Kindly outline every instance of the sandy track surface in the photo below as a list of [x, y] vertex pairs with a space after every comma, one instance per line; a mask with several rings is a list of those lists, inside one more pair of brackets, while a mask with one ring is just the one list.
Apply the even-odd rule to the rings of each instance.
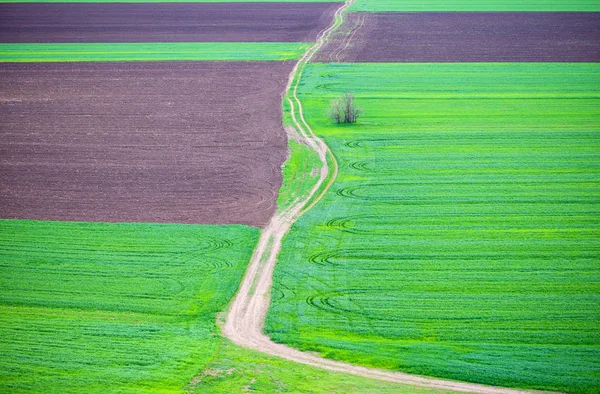
[[317, 152], [322, 162], [322, 166], [317, 184], [305, 195], [298, 198], [291, 206], [279, 213], [275, 214], [268, 225], [264, 228], [241, 285], [222, 326], [222, 334], [238, 345], [300, 363], [338, 372], [347, 373], [379, 380], [417, 386], [472, 393], [526, 393], [531, 391], [525, 391], [460, 382], [456, 382], [358, 366], [346, 363], [330, 360], [274, 342], [263, 333], [264, 323], [269, 306], [273, 272], [284, 237], [298, 218], [320, 200], [336, 178], [338, 167], [334, 157], [324, 141], [316, 136], [304, 118], [301, 104], [296, 94], [298, 83], [305, 65], [328, 39], [330, 33], [342, 23], [347, 9], [355, 0], [349, 0], [336, 12], [333, 24], [319, 35], [316, 43], [300, 60], [290, 75], [286, 99], [290, 105], [293, 120], [299, 134], [307, 145]]

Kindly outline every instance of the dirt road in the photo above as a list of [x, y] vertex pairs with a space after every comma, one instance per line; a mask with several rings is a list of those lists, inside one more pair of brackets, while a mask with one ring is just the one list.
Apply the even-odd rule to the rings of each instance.
[[233, 301], [222, 328], [222, 334], [239, 345], [257, 350], [270, 355], [332, 371], [343, 372], [384, 381], [433, 388], [473, 393], [526, 393], [523, 391], [429, 378], [402, 373], [368, 368], [326, 359], [275, 343], [263, 333], [265, 319], [270, 302], [270, 292], [272, 284], [272, 276], [283, 239], [294, 222], [305, 212], [318, 202], [335, 179], [338, 170], [336, 161], [326, 144], [314, 134], [304, 118], [301, 104], [296, 95], [298, 83], [305, 65], [327, 40], [331, 32], [343, 22], [345, 13], [354, 0], [349, 0], [336, 12], [333, 24], [319, 35], [316, 44], [304, 55], [290, 74], [288, 88], [285, 96], [290, 106], [293, 120], [299, 134], [307, 145], [317, 152], [321, 160], [322, 166], [317, 184], [305, 196], [299, 196], [291, 206], [274, 216], [268, 226], [264, 228], [237, 295]]

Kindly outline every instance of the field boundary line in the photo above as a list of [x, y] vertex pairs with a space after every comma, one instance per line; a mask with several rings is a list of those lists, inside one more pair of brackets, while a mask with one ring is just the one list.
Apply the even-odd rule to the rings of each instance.
[[480, 384], [452, 381], [360, 366], [323, 358], [273, 341], [263, 332], [265, 320], [270, 303], [273, 272], [284, 238], [298, 219], [320, 201], [337, 177], [338, 165], [333, 153], [322, 139], [317, 137], [305, 119], [301, 103], [297, 94], [300, 79], [306, 65], [320, 48], [326, 43], [331, 33], [343, 23], [344, 17], [354, 0], [346, 0], [343, 6], [336, 11], [332, 24], [318, 35], [315, 44], [308, 49], [291, 71], [284, 96], [290, 106], [291, 117], [298, 134], [305, 144], [317, 153], [322, 163], [318, 181], [308, 193], [294, 200], [292, 204], [274, 215], [267, 226], [262, 230], [258, 243], [239, 288], [226, 314], [225, 322], [221, 326], [222, 334], [236, 344], [248, 348], [273, 356], [335, 372], [346, 373], [382, 381], [438, 389], [469, 393], [500, 394], [532, 393], [539, 392], [489, 386]]

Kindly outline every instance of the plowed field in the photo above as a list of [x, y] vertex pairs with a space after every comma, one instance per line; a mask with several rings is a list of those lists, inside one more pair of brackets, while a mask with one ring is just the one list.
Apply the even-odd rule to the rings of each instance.
[[220, 224], [239, 223], [260, 226], [266, 223], [274, 211], [277, 192], [281, 183], [281, 167], [286, 155], [286, 136], [281, 124], [281, 95], [292, 64], [277, 62], [195, 62], [141, 63], [82, 63], [0, 64], [0, 124], [0, 217], [55, 220], [208, 223]]
[[600, 62], [600, 13], [533, 12], [521, 13], [450, 12], [446, 13], [428, 12], [392, 13], [350, 13], [346, 24], [321, 51], [317, 61], [326, 62], [534, 62]]
[[[425, 1], [403, 0], [356, 0], [351, 9], [353, 11], [381, 12], [390, 11], [404, 12], [427, 11], [444, 11], [448, 12], [463, 11], [518, 11], [522, 12], [551, 11], [578, 11], [595, 12], [600, 11], [600, 3], [595, 0], [481, 0], [429, 0]], [[63, 0], [43, 0], [46, 1], [65, 1]], [[26, 0], [29, 1], [39, 1], [37, 0]]]
[[329, 23], [340, 3], [178, 3], [160, 4], [81, 3], [33, 4], [22, 3], [18, 4], [0, 4], [0, 42], [194, 42], [301, 42], [314, 41], [318, 32]]

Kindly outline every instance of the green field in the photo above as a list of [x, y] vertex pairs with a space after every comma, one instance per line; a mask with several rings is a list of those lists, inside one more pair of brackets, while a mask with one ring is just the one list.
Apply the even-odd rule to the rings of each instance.
[[240, 3], [261, 2], [265, 2], [269, 3], [274, 2], [280, 2], [284, 3], [293, 2], [307, 2], [311, 3], [316, 2], [340, 2], [344, 0], [0, 0], [0, 3], [157, 3], [180, 2], [205, 3], [229, 3], [233, 2]]
[[[273, 298], [266, 329], [273, 339], [335, 359], [420, 374], [498, 385], [594, 393], [600, 386], [600, 97], [600, 65], [536, 63], [464, 64], [309, 64], [299, 90], [309, 124], [326, 140], [339, 160], [340, 174], [329, 192], [315, 208], [297, 222], [287, 238], [275, 272]], [[330, 100], [352, 89], [365, 112], [357, 126], [334, 126], [325, 116]]]
[[216, 315], [225, 308], [238, 286], [258, 237], [258, 229], [242, 226], [75, 223], [1, 220], [0, 225], [0, 288], [0, 392], [101, 392], [107, 388], [131, 392], [135, 391], [172, 392], [183, 387], [209, 362], [222, 341], [216, 329]]
[[351, 7], [351, 11], [384, 12], [390, 11], [405, 12], [434, 11], [500, 11], [506, 12], [513, 11], [542, 11], [557, 12], [561, 11], [582, 12], [596, 12], [600, 11], [600, 0], [356, 0], [355, 4]]
[[249, 42], [193, 42], [187, 43], [175, 42], [173, 43], [26, 43], [12, 44], [4, 43], [0, 44], [0, 62], [105, 62], [128, 61], [244, 61], [275, 61], [294, 60], [299, 58], [311, 44], [307, 43]]
[[257, 238], [258, 229], [243, 226], [77, 223], [0, 220], [0, 369], [0, 392], [87, 393], [123, 392], [182, 393], [226, 393], [243, 392], [245, 388], [266, 393], [287, 391], [313, 393], [334, 391], [364, 393], [442, 393], [441, 391], [420, 389], [329, 372], [278, 359], [237, 347], [221, 337], [216, 326], [217, 314], [223, 310], [237, 288]]
[[321, 163], [317, 154], [307, 146], [291, 139], [288, 144], [289, 155], [283, 167], [282, 174], [283, 179], [282, 186], [279, 191], [279, 195], [277, 201], [277, 205], [280, 210], [284, 209], [293, 204], [295, 200], [307, 194], [314, 186], [318, 180], [318, 175], [321, 167]]
[[233, 345], [225, 341], [212, 361], [207, 366], [202, 375], [202, 382], [195, 386], [195, 390], [190, 391], [209, 394], [218, 393], [228, 394], [250, 392], [270, 394], [275, 393], [309, 393], [320, 394], [324, 393], [357, 394], [447, 394], [451, 392], [390, 383], [357, 377], [352, 375], [337, 373], [269, 356]]

